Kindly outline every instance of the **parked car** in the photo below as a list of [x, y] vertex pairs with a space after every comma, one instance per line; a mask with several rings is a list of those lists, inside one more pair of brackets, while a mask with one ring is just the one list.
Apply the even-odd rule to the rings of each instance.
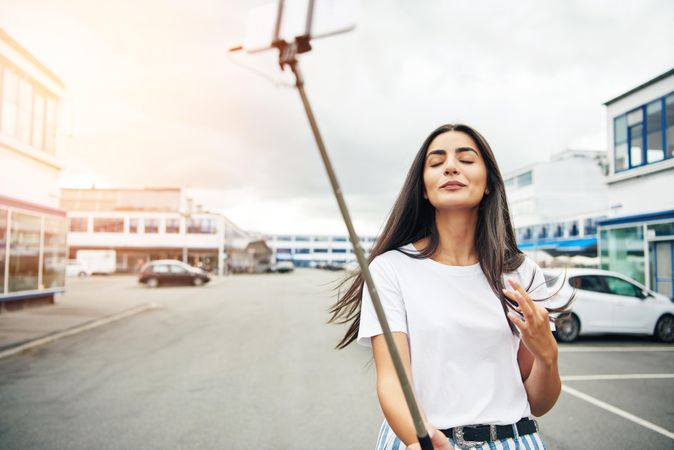
[[273, 270], [274, 272], [283, 273], [292, 272], [294, 269], [294, 265], [292, 261], [278, 261], [277, 263], [273, 265]]
[[[674, 304], [670, 298], [646, 288], [638, 282], [620, 273], [597, 269], [568, 268], [567, 279], [559, 295], [566, 299], [575, 287], [576, 297], [571, 309], [571, 313], [566, 319], [559, 322], [554, 333], [560, 342], [572, 342], [582, 335], [605, 334], [627, 334], [650, 335], [661, 342], [674, 343]], [[564, 276], [564, 269], [544, 269], [546, 283], [554, 290], [558, 289]]]
[[68, 260], [66, 268], [66, 276], [71, 277], [82, 277], [89, 276], [93, 273], [91, 271], [85, 263], [75, 260]]
[[178, 260], [157, 260], [146, 263], [141, 269], [138, 282], [143, 283], [152, 288], [162, 285], [189, 285], [200, 286], [210, 281], [210, 274], [199, 268], [193, 267]]

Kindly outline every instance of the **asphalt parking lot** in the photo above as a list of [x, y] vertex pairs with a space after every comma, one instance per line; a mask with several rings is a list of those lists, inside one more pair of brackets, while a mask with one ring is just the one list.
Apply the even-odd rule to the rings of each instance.
[[[369, 350], [353, 345], [341, 352], [333, 349], [344, 329], [325, 324], [335, 282], [343, 273], [301, 268], [289, 274], [238, 275], [219, 278], [207, 286], [146, 289], [132, 277], [97, 277], [69, 282], [68, 295], [95, 302], [154, 302], [160, 307], [0, 360], [0, 449], [232, 448], [241, 449], [373, 449], [382, 417], [375, 392], [375, 374]], [[538, 421], [548, 449], [674, 449], [674, 346], [655, 343], [647, 338], [613, 337], [584, 338], [577, 342], [560, 346], [560, 364], [564, 390], [555, 408]]]

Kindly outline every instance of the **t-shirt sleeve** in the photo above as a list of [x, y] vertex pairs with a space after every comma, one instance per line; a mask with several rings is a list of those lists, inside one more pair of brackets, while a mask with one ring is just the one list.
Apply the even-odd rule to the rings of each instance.
[[[533, 272], [534, 276], [533, 281], [529, 290], [529, 294], [530, 298], [538, 300], [545, 299], [551, 295], [550, 289], [548, 287], [542, 270], [534, 260], [527, 256], [526, 259], [527, 259], [526, 263], [528, 270], [525, 270], [525, 278], [523, 282], [526, 289]], [[549, 305], [549, 301], [534, 302], [544, 306]], [[552, 331], [556, 330], [555, 324], [550, 321], [550, 327]]]
[[[371, 275], [391, 331], [408, 332], [405, 306], [395, 271], [388, 263], [380, 258], [375, 258], [369, 265]], [[367, 285], [364, 282], [362, 298], [359, 329], [357, 343], [362, 346], [371, 347], [371, 337], [384, 333], [379, 323]]]

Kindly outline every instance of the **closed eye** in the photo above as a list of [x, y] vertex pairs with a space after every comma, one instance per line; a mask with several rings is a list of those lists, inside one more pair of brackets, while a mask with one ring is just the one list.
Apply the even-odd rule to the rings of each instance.
[[[475, 161], [470, 161], [462, 160], [459, 162], [466, 164], [473, 164], [474, 162]], [[441, 165], [443, 163], [439, 163], [435, 164], [429, 166], [431, 167], [436, 167]]]

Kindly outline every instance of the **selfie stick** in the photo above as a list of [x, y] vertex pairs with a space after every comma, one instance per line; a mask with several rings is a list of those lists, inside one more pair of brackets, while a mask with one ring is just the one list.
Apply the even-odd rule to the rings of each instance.
[[[299, 93], [315, 139], [318, 147], [335, 196], [348, 231], [349, 237], [370, 295], [392, 360], [402, 388], [403, 393], [413, 421], [418, 440], [423, 450], [434, 450], [431, 441], [423, 421], [408, 377], [404, 369], [403, 363], [395, 343], [376, 289], [369, 270], [368, 264], [353, 225], [338, 182], [321, 135], [309, 101], [304, 90], [304, 82], [296, 55], [311, 50], [310, 39], [311, 24], [313, 13], [314, 0], [309, 0], [305, 35], [298, 37], [291, 43], [278, 39], [284, 0], [280, 0], [275, 31], [275, 38], [273, 46], [279, 49], [279, 65], [283, 71], [287, 65], [295, 75], [295, 86]], [[236, 47], [229, 51], [239, 51], [242, 47]]]

